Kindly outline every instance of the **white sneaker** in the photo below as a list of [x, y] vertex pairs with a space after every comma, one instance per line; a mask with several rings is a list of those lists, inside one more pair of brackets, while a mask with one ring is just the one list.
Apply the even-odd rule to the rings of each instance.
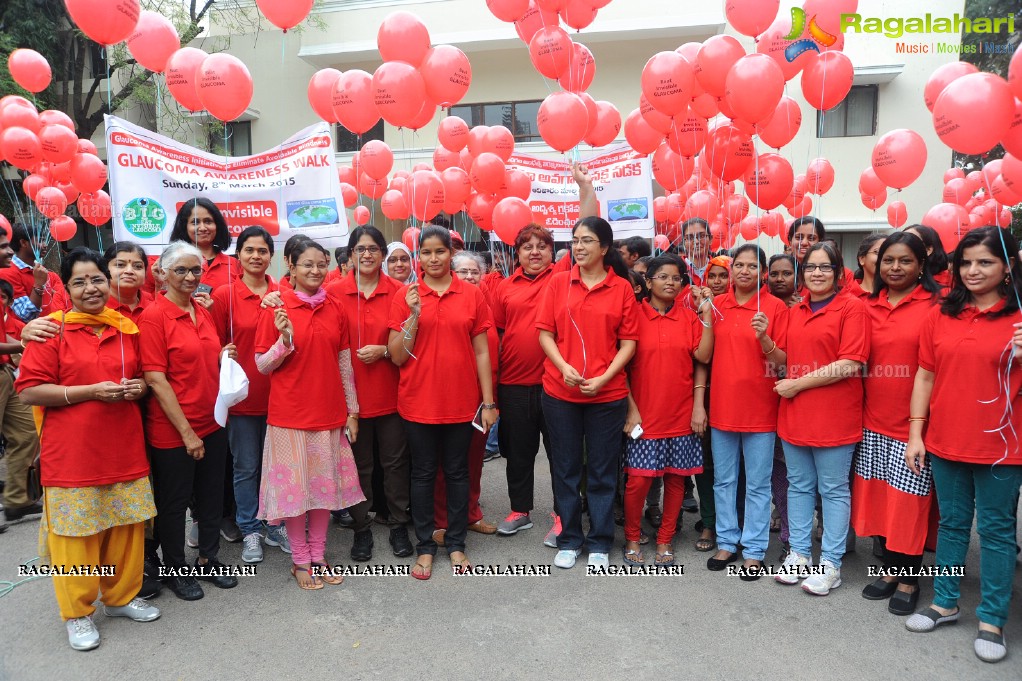
[[199, 528], [197, 523], [193, 518], [186, 539], [186, 543], [189, 548], [198, 548], [199, 542]]
[[591, 552], [588, 556], [588, 566], [599, 568], [606, 570], [609, 566], [609, 557], [607, 553]]
[[554, 559], [554, 565], [560, 568], [569, 569], [575, 565], [576, 559], [581, 553], [580, 548], [575, 550], [559, 550]]
[[66, 621], [66, 626], [70, 645], [73, 649], [82, 651], [94, 649], [100, 645], [100, 635], [90, 616], [71, 619]]
[[781, 574], [775, 575], [775, 580], [779, 583], [787, 585], [792, 585], [797, 584], [799, 580], [806, 577], [806, 568], [811, 565], [810, 559], [797, 553], [793, 550], [790, 550], [781, 566]]
[[825, 596], [829, 593], [831, 589], [838, 588], [841, 584], [841, 580], [840, 569], [827, 560], [821, 560], [820, 567], [822, 570], [822, 574], [817, 573], [810, 576], [803, 582], [802, 589], [809, 593], [820, 596]]
[[243, 562], [250, 564], [262, 562], [264, 557], [262, 546], [262, 535], [258, 532], [253, 532], [244, 536], [243, 541], [243, 548], [241, 556]]
[[104, 606], [104, 612], [107, 617], [126, 617], [134, 621], [141, 622], [148, 622], [153, 621], [159, 618], [161, 614], [160, 610], [155, 606], [140, 598], [135, 598], [126, 605], [113, 607], [108, 606]]

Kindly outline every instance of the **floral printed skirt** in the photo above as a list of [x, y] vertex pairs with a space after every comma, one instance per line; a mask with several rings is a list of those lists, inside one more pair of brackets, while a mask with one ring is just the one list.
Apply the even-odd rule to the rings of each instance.
[[258, 518], [273, 522], [286, 518], [301, 516], [309, 510], [320, 509], [332, 510], [350, 507], [366, 499], [360, 487], [358, 473], [351, 448], [341, 428], [325, 431], [298, 430], [268, 425], [264, 445]]

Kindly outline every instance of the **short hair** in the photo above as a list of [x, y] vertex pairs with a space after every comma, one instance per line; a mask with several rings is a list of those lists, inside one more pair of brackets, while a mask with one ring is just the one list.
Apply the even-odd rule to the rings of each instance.
[[[334, 258], [338, 266], [341, 266], [350, 260], [352, 250], [348, 247], [342, 246], [334, 249]], [[328, 261], [329, 259], [329, 253], [328, 255]]]
[[652, 249], [649, 243], [644, 237], [634, 236], [624, 240], [623, 244], [630, 254], [636, 254], [640, 257], [652, 256]]
[[294, 234], [288, 238], [284, 245], [283, 252], [284, 258], [289, 261], [292, 250], [297, 246], [297, 244], [305, 240], [311, 240], [306, 234]]
[[827, 241], [821, 241], [810, 246], [802, 260], [798, 275], [804, 284], [805, 277], [805, 267], [811, 255], [818, 251], [823, 251], [828, 258], [829, 264], [833, 267], [834, 279], [834, 292], [840, 292], [843, 279], [843, 270], [844, 266], [840, 250]]
[[[357, 227], [352, 231], [347, 244], [347, 251], [349, 256], [355, 252], [355, 247], [363, 236], [369, 236], [381, 250], [385, 254], [387, 250], [387, 244], [384, 236], [380, 230], [370, 223], [362, 226]], [[341, 262], [339, 254], [341, 249], [335, 249], [335, 258], [339, 265]]]
[[267, 246], [271, 257], [274, 253], [274, 244], [271, 236], [268, 231], [261, 227], [257, 226], [250, 226], [245, 228], [237, 238], [236, 247], [236, 253], [241, 251], [246, 241], [253, 238], [259, 238], [263, 239]]
[[785, 253], [780, 253], [774, 255], [769, 258], [767, 269], [769, 271], [775, 263], [783, 260], [789, 263], [794, 271], [796, 264], [795, 258], [791, 254]]
[[0, 294], [6, 295], [9, 305], [14, 299], [14, 291], [12, 286], [7, 280], [0, 279]]
[[454, 255], [451, 261], [451, 268], [456, 269], [458, 263], [464, 260], [470, 260], [478, 265], [481, 274], [486, 272], [486, 264], [483, 258], [480, 254], [470, 251], [463, 250]]
[[554, 239], [552, 233], [544, 227], [535, 223], [530, 223], [521, 229], [515, 238], [514, 249], [516, 252], [534, 236], [553, 250], [554, 248]]
[[146, 253], [142, 246], [132, 241], [119, 241], [114, 243], [104, 251], [103, 257], [107, 264], [114, 259], [118, 254], [128, 252], [134, 253], [140, 257], [143, 263], [148, 263], [148, 258]]
[[168, 270], [183, 258], [189, 256], [194, 256], [202, 263], [202, 255], [198, 248], [192, 244], [186, 241], [173, 241], [165, 247], [158, 260], [159, 266], [162, 270]]
[[682, 277], [682, 286], [686, 286], [690, 284], [690, 280], [687, 266], [683, 259], [676, 255], [668, 253], [664, 253], [653, 258], [649, 261], [647, 270], [645, 276], [647, 280], [652, 280], [653, 276], [661, 269], [666, 266], [671, 265], [677, 266]]
[[25, 225], [21, 223], [14, 223], [11, 230], [11, 236], [9, 241], [11, 249], [16, 253], [19, 251], [23, 242], [31, 243], [31, 239]]
[[60, 273], [61, 282], [67, 287], [72, 276], [72, 272], [75, 265], [81, 263], [93, 263], [109, 282], [110, 276], [106, 261], [100, 253], [83, 247], [77, 247], [65, 256], [61, 264]]
[[176, 217], [169, 241], [183, 241], [193, 243], [188, 235], [187, 226], [195, 207], [201, 207], [207, 210], [213, 218], [216, 227], [216, 231], [212, 245], [217, 252], [227, 251], [231, 244], [231, 237], [226, 221], [218, 207], [210, 199], [203, 197], [196, 197], [185, 202]]
[[788, 232], [788, 241], [790, 242], [798, 228], [804, 224], [812, 224], [815, 233], [819, 241], [826, 239], [826, 230], [824, 224], [817, 218], [811, 215], [799, 218], [793, 221], [789, 227]]

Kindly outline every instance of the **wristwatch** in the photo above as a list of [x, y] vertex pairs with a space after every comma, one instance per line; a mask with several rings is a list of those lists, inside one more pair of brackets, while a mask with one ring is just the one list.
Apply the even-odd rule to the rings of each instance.
[[385, 346], [385, 350], [383, 356], [383, 357], [388, 359], [391, 358], [391, 354], [389, 350], [389, 346]]

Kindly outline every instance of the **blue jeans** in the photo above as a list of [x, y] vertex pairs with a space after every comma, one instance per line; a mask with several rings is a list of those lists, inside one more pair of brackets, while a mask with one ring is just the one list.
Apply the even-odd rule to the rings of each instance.
[[[542, 399], [543, 414], [549, 428], [555, 505], [561, 517], [562, 530], [557, 540], [559, 550], [581, 549], [585, 540], [590, 553], [609, 553], [614, 537], [613, 505], [621, 452], [621, 436], [627, 411], [627, 401], [623, 399], [604, 403], [573, 403], [553, 398], [544, 392]], [[586, 494], [591, 522], [588, 536], [583, 536], [581, 514], [581, 483], [584, 465], [586, 472]], [[585, 464], [582, 456], [585, 447]]]
[[850, 518], [850, 496], [849, 472], [856, 443], [832, 447], [811, 447], [794, 445], [782, 439], [789, 483], [788, 494], [788, 514], [791, 549], [802, 556], [811, 557], [811, 537], [817, 490], [822, 498], [822, 514], [824, 521], [821, 556], [839, 569], [845, 552]]
[[495, 452], [499, 451], [498, 429], [500, 424], [500, 419], [498, 418], [497, 422], [493, 425], [488, 433], [485, 445], [485, 449], [488, 451]]
[[[929, 454], [940, 515], [935, 562], [937, 566], [964, 566], [969, 546], [974, 512], [980, 547], [980, 578], [981, 600], [976, 612], [979, 621], [1002, 628], [1007, 620], [1016, 560], [1016, 496], [1022, 483], [1022, 466], [974, 464], [951, 461]], [[934, 578], [934, 603], [941, 608], [957, 608], [960, 592], [960, 576], [939, 575]]]
[[236, 522], [243, 536], [262, 531], [262, 523], [257, 517], [261, 476], [261, 465], [266, 431], [267, 427], [266, 416], [230, 415], [227, 429], [229, 445], [233, 458], [233, 484], [236, 507]]
[[[734, 432], [710, 429], [714, 461], [714, 499], [716, 515], [717, 549], [735, 553], [739, 541], [743, 547], [744, 559], [763, 560], [769, 540], [771, 485], [775, 433]], [[743, 528], [739, 528], [737, 501], [740, 458], [744, 461], [746, 493]]]

